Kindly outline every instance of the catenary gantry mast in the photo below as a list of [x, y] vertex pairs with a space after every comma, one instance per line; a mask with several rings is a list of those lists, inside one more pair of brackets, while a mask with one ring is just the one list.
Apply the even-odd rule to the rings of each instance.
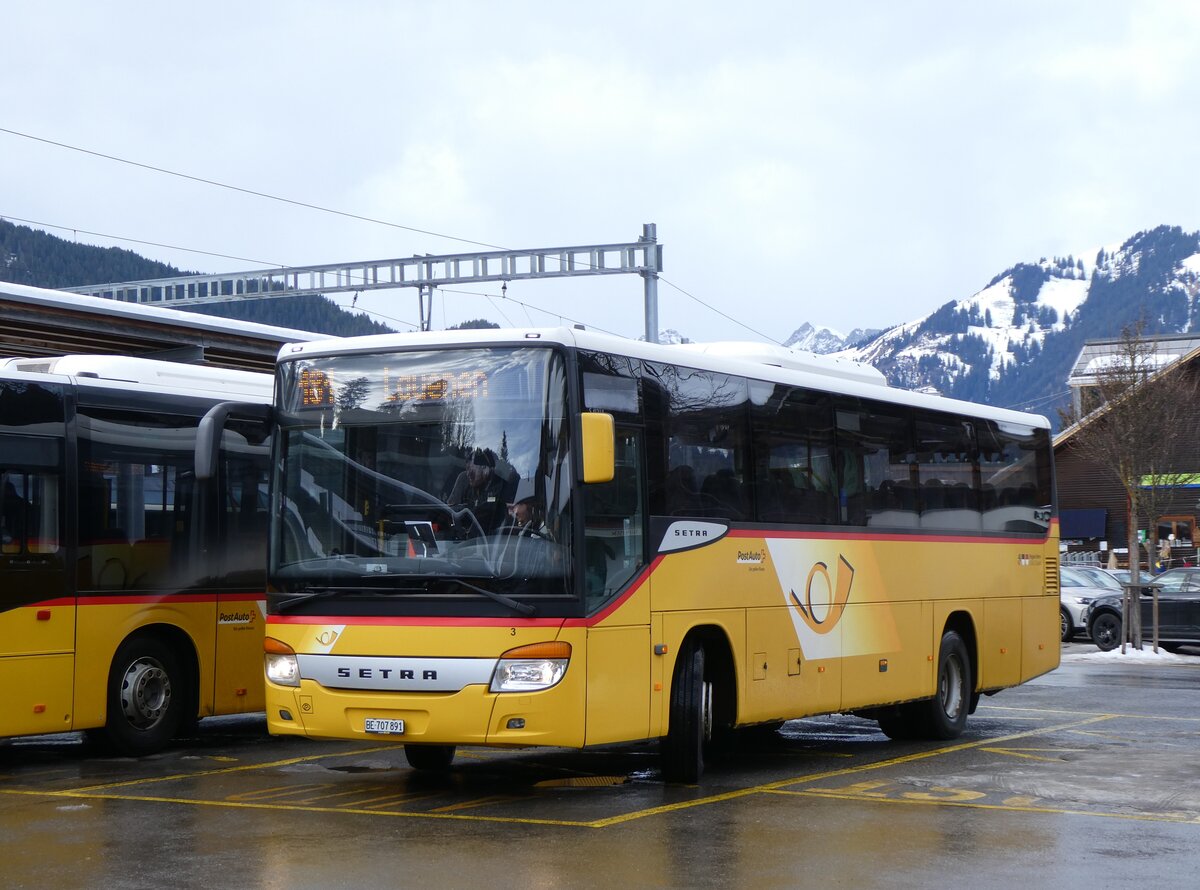
[[658, 342], [657, 280], [662, 267], [662, 247], [657, 241], [656, 224], [646, 224], [638, 241], [626, 243], [418, 256], [393, 259], [186, 276], [68, 288], [62, 290], [127, 302], [162, 306], [198, 304], [340, 292], [417, 288], [420, 304], [421, 330], [431, 330], [433, 289], [444, 286], [490, 282], [621, 274], [640, 274], [644, 279], [645, 335], [648, 342]]

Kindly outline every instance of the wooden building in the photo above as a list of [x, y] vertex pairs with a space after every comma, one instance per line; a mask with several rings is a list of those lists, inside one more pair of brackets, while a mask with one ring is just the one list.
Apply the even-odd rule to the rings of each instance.
[[[1078, 445], [1079, 436], [1096, 414], [1089, 414], [1080, 422], [1062, 431], [1054, 441], [1056, 476], [1062, 540], [1070, 557], [1107, 563], [1110, 549], [1117, 552], [1120, 566], [1128, 565], [1127, 544], [1128, 503], [1124, 486], [1109, 469], [1088, 459]], [[1184, 423], [1196, 434], [1185, 437], [1185, 445], [1172, 456], [1168, 472], [1174, 475], [1170, 492], [1156, 518], [1159, 539], [1171, 544], [1166, 566], [1197, 564], [1197, 526], [1200, 521], [1200, 400], [1185, 414]], [[1095, 408], [1098, 404], [1097, 377], [1105, 363], [1120, 353], [1121, 339], [1086, 342], [1068, 380], [1076, 410]], [[1155, 345], [1153, 359], [1159, 368], [1149, 385], [1174, 374], [1188, 374], [1200, 379], [1200, 336], [1190, 334], [1147, 339]], [[1144, 546], [1141, 553], [1141, 565], [1146, 568], [1150, 562]], [[1149, 533], [1146, 517], [1141, 518], [1139, 530]], [[1146, 423], [1153, 424], [1156, 418], [1146, 417]]]

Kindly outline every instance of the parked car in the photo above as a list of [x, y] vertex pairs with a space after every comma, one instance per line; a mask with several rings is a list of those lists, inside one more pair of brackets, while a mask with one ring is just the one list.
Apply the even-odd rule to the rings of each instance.
[[1060, 610], [1061, 638], [1063, 642], [1069, 642], [1076, 634], [1085, 632], [1087, 626], [1084, 619], [1084, 610], [1096, 598], [1114, 593], [1113, 588], [1098, 586], [1089, 578], [1072, 567], [1060, 567]]
[[[1200, 568], [1174, 568], [1154, 577], [1146, 577], [1146, 583], [1159, 587], [1159, 643], [1161, 648], [1173, 651], [1186, 644], [1200, 644]], [[1084, 621], [1088, 633], [1101, 651], [1108, 651], [1120, 645], [1122, 639], [1123, 619], [1121, 593], [1094, 598], [1087, 606]], [[1152, 588], [1144, 587], [1138, 596], [1144, 640], [1151, 639], [1153, 632], [1153, 603]]]
[[1084, 576], [1095, 586], [1108, 588], [1114, 591], [1120, 591], [1122, 582], [1128, 578], [1128, 572], [1123, 573], [1126, 578], [1121, 578], [1116, 574], [1117, 570], [1110, 570], [1096, 566], [1072, 565], [1069, 567], [1073, 573]]

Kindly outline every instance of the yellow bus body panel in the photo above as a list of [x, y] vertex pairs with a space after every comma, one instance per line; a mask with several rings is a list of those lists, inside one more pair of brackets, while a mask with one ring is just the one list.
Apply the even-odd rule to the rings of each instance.
[[74, 649], [76, 609], [68, 600], [15, 608], [0, 613], [0, 640], [5, 640], [3, 653], [0, 657], [0, 737], [69, 731], [74, 721], [72, 689], [75, 664]]
[[[473, 625], [469, 619], [369, 621], [357, 625], [270, 623], [268, 632], [301, 653], [332, 652], [349, 655], [497, 658], [509, 648], [558, 638], [572, 645], [570, 668], [556, 688], [530, 694], [494, 694], [480, 684], [455, 693], [373, 693], [323, 688], [307, 679], [298, 690], [268, 684], [267, 707], [271, 732], [338, 738], [364, 738], [365, 717], [405, 719], [407, 733], [392, 740], [436, 743], [581, 746], [659, 737], [669, 729], [670, 687], [677, 660], [690, 634], [726, 642], [731, 655], [739, 725], [895, 704], [934, 695], [941, 637], [948, 625], [960, 629], [976, 662], [975, 691], [992, 691], [1029, 680], [1058, 666], [1057, 590], [1046, 581], [1057, 573], [1058, 539], [985, 538], [981, 535], [821, 534], [768, 535], [740, 530], [708, 545], [661, 556], [625, 601], [588, 621], [566, 620], [561, 627], [533, 626], [521, 620]], [[524, 730], [507, 729], [509, 719], [525, 719]]]
[[[548, 690], [525, 693], [492, 693], [485, 684], [471, 685], [452, 693], [388, 692], [325, 688], [310, 680], [302, 680], [299, 689], [267, 682], [266, 705], [269, 730], [273, 733], [337, 739], [369, 739], [405, 743], [582, 746], [584, 742], [585, 685], [587, 674], [586, 629], [536, 625], [516, 619], [511, 625], [475, 626], [403, 626], [339, 624], [318, 625], [270, 623], [268, 635], [292, 647], [297, 653], [452, 658], [499, 658], [505, 651], [528, 644], [560, 640], [572, 644], [571, 660], [562, 681]], [[365, 733], [364, 722], [367, 717], [405, 720], [405, 734], [377, 736]], [[507, 729], [510, 719], [524, 719], [524, 729]], [[282, 717], [285, 710], [292, 719]]]
[[0, 736], [9, 736], [63, 732], [72, 730], [72, 701], [71, 696], [74, 659], [70, 653], [59, 654], [28, 655], [0, 657]]
[[244, 598], [223, 597], [217, 605], [216, 618], [216, 651], [212, 709], [213, 714], [237, 714], [263, 711], [265, 691], [263, 681], [262, 645], [265, 625], [265, 600], [248, 595]]
[[199, 662], [199, 699], [198, 716], [213, 715], [213, 655], [215, 651], [215, 602], [181, 602], [166, 597], [154, 603], [143, 600], [120, 603], [89, 604], [81, 597], [78, 615], [76, 669], [74, 693], [77, 706], [73, 729], [97, 728], [105, 725], [108, 676], [116, 650], [127, 637], [144, 628], [161, 625], [177, 628], [188, 637], [192, 651], [176, 652], [180, 658]]

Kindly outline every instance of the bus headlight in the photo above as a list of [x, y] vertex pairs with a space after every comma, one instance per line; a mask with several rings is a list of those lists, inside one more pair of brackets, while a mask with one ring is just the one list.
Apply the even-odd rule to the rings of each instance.
[[491, 692], [523, 692], [548, 689], [560, 682], [567, 669], [571, 652], [570, 644], [563, 642], [546, 642], [519, 647], [505, 652], [498, 661], [490, 687]]
[[271, 682], [279, 685], [300, 687], [300, 675], [297, 658], [293, 649], [285, 643], [267, 636], [264, 640], [265, 664], [265, 671], [267, 679]]

